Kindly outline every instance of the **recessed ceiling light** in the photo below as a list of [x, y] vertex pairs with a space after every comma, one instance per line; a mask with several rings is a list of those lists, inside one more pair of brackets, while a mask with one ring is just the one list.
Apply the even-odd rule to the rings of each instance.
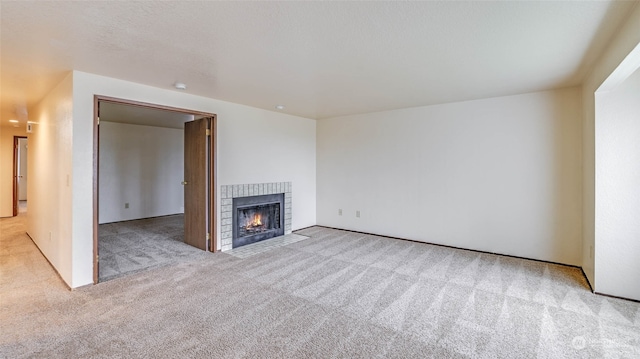
[[180, 82], [176, 82], [174, 85], [175, 88], [181, 90], [186, 90], [187, 87], [186, 84]]
[[9, 122], [13, 123], [17, 123], [20, 121], [13, 119], [11, 120], [9, 120]]
[[286, 107], [283, 105], [276, 105], [275, 108], [279, 110], [282, 110]]

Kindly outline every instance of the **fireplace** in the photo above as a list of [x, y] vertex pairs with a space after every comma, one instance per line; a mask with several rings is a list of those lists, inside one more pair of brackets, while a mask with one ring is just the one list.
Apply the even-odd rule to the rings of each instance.
[[274, 194], [253, 196], [233, 198], [232, 213], [232, 247], [234, 248], [283, 235], [285, 230], [284, 221], [285, 217], [284, 213], [285, 193]]
[[[233, 239], [237, 237], [238, 230], [237, 225], [234, 221], [238, 214], [234, 202], [246, 197], [259, 197], [265, 195], [280, 195], [284, 194], [284, 205], [280, 205], [280, 218], [284, 217], [284, 235], [292, 234], [292, 182], [269, 182], [265, 183], [220, 185], [220, 250], [225, 251], [231, 250], [234, 246]], [[240, 206], [244, 206], [248, 204], [247, 202], [241, 202]], [[278, 202], [282, 200], [281, 196]], [[273, 201], [265, 201], [268, 203]]]

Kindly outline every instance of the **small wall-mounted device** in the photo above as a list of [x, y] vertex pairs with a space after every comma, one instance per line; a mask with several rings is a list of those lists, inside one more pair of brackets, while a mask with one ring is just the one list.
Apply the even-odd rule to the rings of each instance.
[[26, 128], [26, 132], [28, 133], [32, 133], [33, 127], [32, 129], [33, 124], [29, 123], [27, 123]]

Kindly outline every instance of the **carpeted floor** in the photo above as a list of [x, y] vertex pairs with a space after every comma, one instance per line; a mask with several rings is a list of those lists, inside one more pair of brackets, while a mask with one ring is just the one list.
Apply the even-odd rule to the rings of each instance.
[[636, 358], [640, 356], [640, 304], [595, 295], [589, 292], [580, 269], [316, 227], [297, 232], [311, 238], [242, 260], [224, 253], [210, 254], [68, 292], [24, 233], [18, 219], [0, 220], [0, 357], [85, 358], [103, 357], [286, 358], [385, 358], [499, 358]]
[[193, 259], [206, 254], [204, 251], [184, 243], [184, 214], [103, 224], [99, 225], [99, 281], [101, 282], [160, 266], [173, 264], [184, 261]]

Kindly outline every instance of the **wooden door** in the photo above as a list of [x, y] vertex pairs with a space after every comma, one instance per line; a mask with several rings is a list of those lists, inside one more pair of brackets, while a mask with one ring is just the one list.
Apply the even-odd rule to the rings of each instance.
[[208, 199], [209, 195], [208, 190], [208, 173], [209, 169], [208, 162], [209, 144], [208, 133], [210, 122], [209, 117], [185, 123], [184, 140], [184, 206], [185, 210], [184, 217], [185, 235], [184, 239], [185, 243], [203, 250], [207, 250], [208, 206]]
[[18, 164], [18, 201], [27, 201], [27, 183], [28, 179], [27, 166], [27, 154], [28, 148], [27, 141], [29, 141], [25, 138], [23, 139], [19, 139]]
[[[14, 136], [13, 153], [13, 193], [12, 197], [13, 201], [13, 216], [17, 216], [19, 211], [18, 208], [19, 198], [19, 194], [18, 189], [20, 177], [19, 168], [19, 160], [20, 139], [27, 139], [27, 137], [21, 136]], [[26, 188], [26, 182], [24, 182], [24, 183]]]

